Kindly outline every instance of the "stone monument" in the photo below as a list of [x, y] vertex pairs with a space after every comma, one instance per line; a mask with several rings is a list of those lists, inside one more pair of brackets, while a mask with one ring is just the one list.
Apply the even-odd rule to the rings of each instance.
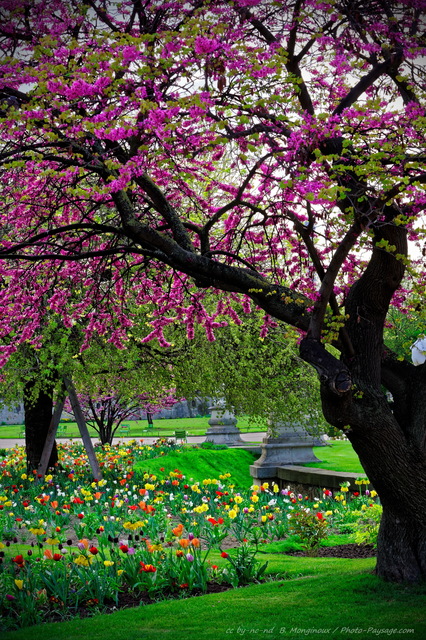
[[237, 420], [231, 409], [226, 407], [224, 402], [218, 402], [208, 409], [211, 414], [208, 424], [209, 426], [206, 433], [205, 442], [211, 442], [217, 444], [224, 444], [229, 446], [233, 446], [243, 444], [239, 430], [236, 426]]
[[290, 465], [298, 465], [306, 463], [319, 461], [312, 451], [312, 446], [317, 446], [320, 442], [317, 436], [310, 435], [302, 425], [297, 423], [293, 424], [286, 422], [270, 422], [267, 435], [262, 442], [261, 457], [250, 466], [250, 473], [253, 479], [259, 482], [277, 480], [277, 468]]

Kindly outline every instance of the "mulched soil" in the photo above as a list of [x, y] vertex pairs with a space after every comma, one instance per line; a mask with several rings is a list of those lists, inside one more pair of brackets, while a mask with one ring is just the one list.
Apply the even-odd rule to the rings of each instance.
[[[347, 544], [328, 547], [321, 547], [317, 550], [316, 557], [327, 557], [356, 559], [372, 557], [376, 556], [376, 550], [373, 545], [370, 544], [360, 545], [351, 542], [351, 544]], [[303, 551], [293, 551], [291, 552], [287, 552], [287, 555], [298, 556], [306, 556], [307, 554]]]
[[[146, 592], [134, 592], [130, 591], [124, 591], [119, 593], [117, 603], [113, 602], [109, 604], [105, 603], [100, 611], [103, 614], [113, 613], [119, 610], [151, 604], [159, 600], [151, 598]], [[82, 618], [90, 617], [99, 612], [96, 602], [88, 602], [80, 605], [76, 611], [66, 613], [61, 607], [53, 608], [49, 611], [46, 611], [45, 621], [54, 622], [77, 617]], [[233, 588], [230, 584], [207, 583], [207, 594], [224, 592]], [[179, 592], [173, 595], [181, 598], [202, 596], [204, 594], [200, 591], [194, 591], [190, 592], [186, 589], [181, 589]]]

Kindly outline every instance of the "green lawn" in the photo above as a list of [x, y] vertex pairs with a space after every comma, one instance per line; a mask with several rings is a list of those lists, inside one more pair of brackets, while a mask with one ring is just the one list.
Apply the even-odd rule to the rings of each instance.
[[[186, 430], [189, 435], [202, 435], [207, 432], [209, 416], [202, 417], [173, 419], [164, 419], [154, 420], [153, 428], [148, 428], [148, 424], [146, 420], [135, 421], [127, 420], [123, 423], [130, 426], [130, 430], [125, 436], [140, 438], [151, 436], [156, 437], [164, 436], [169, 437], [173, 436], [175, 430]], [[248, 417], [244, 416], [238, 418], [237, 426], [243, 432], [254, 432], [266, 430], [266, 425], [260, 425], [257, 423], [249, 423]], [[0, 425], [0, 438], [11, 439], [20, 437], [20, 433], [22, 429], [22, 425]], [[66, 428], [65, 435], [59, 434], [59, 437], [79, 437], [79, 431], [75, 422], [66, 423]], [[89, 433], [94, 437], [98, 436], [94, 430], [89, 428]], [[122, 434], [119, 429], [116, 434], [119, 438]]]
[[358, 457], [349, 441], [339, 441], [330, 441], [330, 444], [324, 447], [315, 447], [313, 450], [315, 454], [321, 461], [320, 463], [308, 463], [303, 466], [326, 469], [334, 471], [338, 471], [358, 473], [365, 473], [359, 461]]
[[308, 637], [320, 637], [328, 640], [383, 637], [398, 633], [421, 640], [426, 635], [426, 610], [424, 606], [426, 587], [399, 586], [383, 582], [373, 575], [374, 559], [353, 560], [335, 559], [296, 558], [269, 552], [266, 544], [262, 561], [269, 560], [269, 572], [280, 573], [282, 579], [219, 593], [179, 600], [164, 601], [85, 619], [59, 623], [50, 623], [2, 634], [2, 640], [80, 640], [87, 637], [93, 640], [156, 640], [167, 638], [174, 640], [224, 640], [235, 637], [298, 640]]
[[[176, 429], [185, 429], [189, 435], [204, 435], [208, 427], [208, 417], [200, 417], [196, 418], [166, 419], [155, 421], [153, 429], [147, 429], [146, 421], [128, 421], [124, 423], [130, 426], [130, 431], [126, 436], [138, 438], [163, 436], [172, 437]], [[326, 447], [314, 447], [314, 452], [321, 462], [317, 463], [309, 463], [303, 466], [315, 467], [337, 471], [364, 473], [357, 455], [348, 441], [337, 441], [330, 441]], [[0, 425], [0, 449], [1, 447], [1, 438], [9, 439], [18, 438], [22, 425]], [[262, 430], [258, 425], [249, 424], [247, 417], [239, 418], [238, 425], [242, 432]], [[78, 426], [74, 423], [67, 423], [66, 437], [79, 438]], [[89, 430], [92, 436], [96, 437], [94, 430]], [[118, 436], [122, 435], [118, 431]]]
[[[350, 560], [333, 558], [288, 557], [283, 553], [294, 543], [290, 540], [279, 540], [262, 546], [259, 560], [268, 562], [268, 582], [219, 593], [185, 599], [164, 601], [123, 610], [111, 614], [57, 623], [49, 623], [2, 634], [2, 640], [80, 640], [88, 637], [94, 640], [157, 640], [164, 638], [174, 640], [225, 640], [233, 637], [299, 640], [308, 637], [346, 640], [404, 634], [419, 639], [426, 637], [426, 586], [400, 586], [382, 582], [373, 574], [375, 559]], [[150, 472], [179, 468], [186, 475], [195, 479], [212, 478], [228, 470], [237, 485], [245, 481], [236, 475], [241, 472], [248, 481], [247, 470], [254, 456], [243, 450], [227, 449], [223, 450], [193, 449], [183, 447], [183, 453], [172, 452], [163, 458], [146, 461]], [[335, 441], [330, 446], [315, 448], [315, 452], [323, 461], [321, 467], [360, 471], [356, 467], [356, 456], [348, 442]], [[228, 562], [214, 550], [209, 558], [218, 565]], [[333, 536], [325, 544], [349, 541], [343, 536]], [[144, 462], [136, 468], [137, 473], [144, 473]]]

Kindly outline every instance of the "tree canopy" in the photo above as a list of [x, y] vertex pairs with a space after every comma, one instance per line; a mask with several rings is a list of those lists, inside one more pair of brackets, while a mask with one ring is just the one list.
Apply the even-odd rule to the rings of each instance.
[[[217, 326], [242, 320], [235, 306], [240, 303], [243, 315], [255, 307], [264, 310], [262, 337], [277, 319], [303, 332], [299, 354], [319, 371], [324, 415], [331, 424], [346, 431], [385, 507], [379, 539], [378, 572], [391, 580], [415, 580], [426, 576], [426, 403], [424, 366], [416, 367], [383, 348], [383, 329], [391, 302], [408, 314], [414, 309], [424, 319], [424, 211], [426, 202], [425, 107], [425, 0], [341, 0], [192, 0], [182, 1], [48, 0], [41, 4], [24, 0], [1, 3], [0, 40], [5, 56], [0, 63], [1, 140], [0, 335], [3, 364], [22, 342], [39, 349], [46, 310], [58, 316], [65, 328], [83, 322], [86, 348], [94, 335], [101, 335], [119, 348], [125, 345], [135, 319], [134, 308], [155, 302], [149, 333], [140, 340], [167, 346], [165, 327], [174, 322], [185, 324], [191, 339], [197, 322], [212, 342]], [[203, 302], [207, 288], [216, 292], [217, 302], [213, 310]], [[394, 396], [390, 406], [382, 385]], [[325, 347], [331, 342], [341, 355]]]
[[[2, 213], [2, 303], [8, 312], [2, 323], [2, 337], [14, 336], [2, 349], [5, 358], [23, 340], [38, 342], [46, 308], [60, 315], [66, 326], [86, 317], [88, 333], [105, 333], [117, 346], [123, 343], [133, 318], [125, 299], [130, 287], [138, 304], [154, 297], [159, 307], [150, 337], [163, 342], [163, 326], [176, 319], [187, 324], [189, 336], [195, 321], [201, 322], [212, 339], [215, 323], [234, 316], [229, 296], [219, 301], [216, 313], [207, 313], [202, 307], [203, 287], [211, 286], [244, 294], [268, 313], [319, 337], [328, 300], [335, 315], [350, 286], [365, 268], [373, 242], [404, 265], [404, 240], [386, 236], [406, 228], [414, 241], [424, 206], [424, 88], [422, 3], [256, 2], [123, 2], [48, 2], [36, 7], [24, 1], [2, 6], [1, 46], [7, 54], [1, 64]], [[422, 270], [417, 285], [425, 284]]]

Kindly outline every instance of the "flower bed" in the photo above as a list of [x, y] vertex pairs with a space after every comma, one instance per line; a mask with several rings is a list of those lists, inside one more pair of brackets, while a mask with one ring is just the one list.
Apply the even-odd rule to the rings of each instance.
[[234, 486], [230, 472], [198, 481], [186, 477], [177, 469], [166, 474], [135, 473], [135, 464], [143, 460], [149, 469], [149, 458], [166, 455], [177, 446], [162, 440], [151, 446], [135, 442], [96, 450], [104, 478], [93, 480], [84, 450], [77, 444], [59, 445], [60, 461], [55, 473], [39, 479], [36, 472], [26, 474], [24, 448], [15, 448], [1, 461], [0, 514], [0, 608], [3, 620], [3, 630], [80, 614], [89, 609], [96, 611], [119, 606], [124, 602], [141, 602], [188, 593], [205, 593], [220, 584], [220, 588], [240, 586], [260, 580], [267, 567], [256, 558], [260, 545], [287, 537], [292, 531], [308, 552], [313, 554], [328, 531], [354, 531], [361, 518], [368, 530], [368, 510], [379, 510], [374, 493], [361, 490], [351, 495], [344, 483], [337, 495], [325, 490], [315, 503], [276, 485], [253, 486], [247, 491]]

